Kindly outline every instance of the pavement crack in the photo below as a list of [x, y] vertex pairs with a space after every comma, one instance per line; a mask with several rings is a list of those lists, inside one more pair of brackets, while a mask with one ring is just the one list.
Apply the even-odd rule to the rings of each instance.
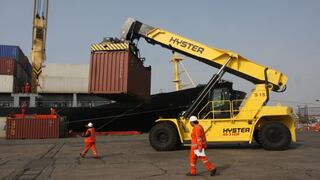
[[50, 167], [50, 172], [49, 172], [47, 177], [50, 178], [51, 178], [53, 173], [55, 169], [55, 167], [53, 166]]
[[311, 174], [313, 170], [311, 169], [306, 169], [305, 171], [305, 175], [310, 176], [308, 177], [313, 177], [313, 175]]
[[39, 158], [41, 159], [48, 158], [53, 159], [60, 150], [61, 150], [65, 143], [63, 142], [61, 143], [57, 143], [44, 154]]
[[152, 163], [148, 163], [155, 167], [162, 172], [160, 173], [150, 175], [137, 178], [138, 179], [142, 178], [140, 179], [155, 177], [159, 176], [163, 176], [167, 174], [167, 170], [162, 168], [156, 164], [151, 162]]
[[81, 165], [81, 160], [80, 162], [81, 157], [77, 157], [76, 160], [78, 161], [76, 161], [78, 165]]
[[[51, 147], [43, 154], [38, 158], [36, 159], [31, 160], [23, 169], [23, 171], [17, 174], [14, 179], [23, 179], [27, 177], [33, 179], [35, 179], [42, 175], [47, 175], [43, 172], [47, 169], [52, 168], [56, 160], [55, 157], [60, 150], [61, 150], [65, 143], [63, 142], [61, 143], [56, 143]], [[48, 173], [51, 174], [52, 174], [52, 172]], [[45, 176], [48, 177], [50, 176]]]
[[123, 159], [127, 162], [124, 163], [129, 163], [131, 161], [127, 160], [129, 159], [123, 156], [121, 156], [119, 157]]
[[0, 161], [0, 166], [7, 164], [9, 161], [10, 160], [2, 160], [4, 161]]

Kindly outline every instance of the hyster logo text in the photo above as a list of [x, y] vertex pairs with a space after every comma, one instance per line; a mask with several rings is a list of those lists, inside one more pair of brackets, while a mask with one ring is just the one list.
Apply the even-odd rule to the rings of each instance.
[[169, 42], [180, 46], [184, 48], [190, 49], [195, 52], [200, 52], [198, 53], [202, 54], [204, 50], [204, 48], [198, 46], [183, 40], [181, 40], [177, 38], [171, 37], [169, 41]]
[[239, 136], [241, 132], [242, 133], [248, 133], [250, 132], [250, 128], [224, 128], [223, 131], [223, 135], [226, 136]]

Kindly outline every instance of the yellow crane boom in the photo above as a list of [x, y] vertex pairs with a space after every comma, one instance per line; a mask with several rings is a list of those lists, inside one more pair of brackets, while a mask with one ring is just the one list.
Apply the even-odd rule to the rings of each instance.
[[142, 37], [146, 39], [148, 43], [157, 44], [163, 46], [180, 53], [198, 60], [209, 65], [219, 68], [223, 65], [228, 57], [232, 58], [230, 62], [226, 68], [226, 71], [237, 76], [245, 79], [256, 84], [265, 83], [267, 76], [267, 83], [273, 85], [272, 90], [278, 90], [284, 88], [288, 79], [286, 75], [276, 70], [260, 65], [245, 58], [231, 51], [210, 47], [201, 43], [197, 42], [181, 36], [159, 28], [144, 24], [129, 17], [125, 22], [122, 29], [122, 39], [129, 40]]
[[46, 59], [46, 40], [47, 32], [48, 14], [49, 0], [34, 0], [33, 26], [32, 35], [32, 49], [31, 54], [33, 71], [32, 69], [32, 92], [36, 93], [37, 92], [37, 88], [39, 84], [39, 76], [41, 75], [42, 71], [42, 64]]

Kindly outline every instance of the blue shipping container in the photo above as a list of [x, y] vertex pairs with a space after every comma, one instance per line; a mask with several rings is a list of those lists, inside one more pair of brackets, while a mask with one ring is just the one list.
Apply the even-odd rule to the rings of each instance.
[[11, 58], [16, 59], [14, 60], [19, 61], [21, 54], [21, 53], [23, 54], [21, 50], [18, 46], [1, 45], [0, 46], [0, 57]]

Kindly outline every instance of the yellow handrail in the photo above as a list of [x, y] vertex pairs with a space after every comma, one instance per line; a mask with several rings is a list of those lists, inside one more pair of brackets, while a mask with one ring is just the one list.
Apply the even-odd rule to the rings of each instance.
[[[229, 118], [231, 118], [235, 116], [236, 112], [239, 112], [241, 108], [239, 105], [237, 109], [235, 109], [235, 103], [240, 103], [241, 105], [244, 100], [242, 99], [240, 100], [231, 100], [233, 101], [228, 100], [210, 101], [207, 102], [206, 105], [203, 106], [197, 115], [199, 119], [207, 119], [210, 114], [212, 114], [214, 119], [214, 114], [217, 113], [221, 113], [225, 112], [229, 113]], [[229, 109], [226, 109], [216, 110], [213, 108], [221, 104], [224, 105], [226, 104], [227, 102], [229, 105]], [[210, 107], [211, 105], [211, 110], [210, 110], [203, 116], [201, 116], [204, 112], [207, 107]]]

